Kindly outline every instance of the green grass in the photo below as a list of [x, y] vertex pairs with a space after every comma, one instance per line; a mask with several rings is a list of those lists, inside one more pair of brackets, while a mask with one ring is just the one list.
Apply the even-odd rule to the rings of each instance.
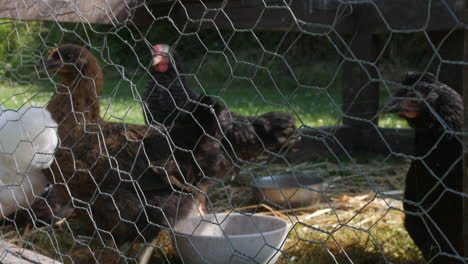
[[[228, 63], [222, 61], [218, 58], [212, 58], [206, 62], [192, 61], [187, 62], [186, 78], [189, 87], [197, 91], [219, 96], [231, 110], [246, 115], [256, 115], [271, 111], [281, 111], [290, 113], [294, 116], [298, 127], [309, 127], [332, 126], [341, 124], [342, 116], [342, 107], [339, 81], [331, 81], [330, 73], [335, 69], [310, 77], [302, 77], [308, 72], [320, 71], [319, 66], [314, 65], [301, 68], [296, 74], [296, 80], [280, 70], [270, 69], [269, 72], [262, 70], [255, 71], [245, 66], [234, 67], [233, 76], [227, 67]], [[104, 67], [105, 84], [104, 95], [101, 99], [101, 115], [106, 120], [120, 122], [143, 124], [144, 118], [142, 113], [140, 96], [143, 92], [149, 75], [144, 70], [126, 71], [123, 76], [119, 68], [108, 65]], [[24, 104], [45, 106], [52, 95], [54, 88], [53, 84], [44, 73], [40, 81], [31, 80], [24, 83], [6, 82], [0, 82], [0, 105], [7, 108], [16, 109]], [[379, 126], [386, 127], [408, 127], [405, 121], [392, 115], [380, 117]]]
[[[0, 105], [15, 108], [30, 100], [34, 104], [45, 104], [52, 90], [49, 80], [37, 81], [32, 65], [37, 65], [39, 58], [45, 55], [51, 46], [66, 43], [84, 44], [84, 40], [96, 48], [105, 47], [100, 55], [94, 48], [94, 54], [110, 64], [104, 66], [106, 81], [105, 96], [102, 101], [103, 115], [108, 120], [143, 123], [143, 118], [136, 90], [141, 93], [148, 77], [141, 67], [149, 60], [147, 43], [177, 43], [177, 51], [182, 58], [185, 72], [194, 74], [187, 77], [192, 88], [221, 96], [231, 110], [250, 115], [260, 114], [269, 111], [285, 111], [295, 115], [298, 127], [339, 125], [342, 119], [340, 87], [346, 87], [341, 82], [341, 55], [337, 54], [336, 46], [327, 37], [302, 34], [277, 32], [238, 32], [202, 30], [194, 34], [182, 34], [172, 27], [140, 27], [67, 23], [0, 20], [0, 56], [4, 58], [0, 64]], [[398, 75], [407, 70], [423, 70], [434, 50], [428, 45], [425, 34], [393, 34], [382, 38], [391, 40], [380, 64], [380, 68], [385, 79], [396, 80]], [[408, 127], [405, 121], [393, 116], [388, 116], [380, 118], [379, 127]], [[136, 69], [138, 73], [129, 72], [128, 69]], [[125, 81], [119, 71], [124, 71]], [[11, 80], [17, 83], [7, 84]], [[125, 67], [117, 68], [119, 64]]]
[[[344, 263], [369, 264], [386, 263], [390, 261], [393, 263], [420, 264], [424, 262], [421, 254], [407, 233], [402, 226], [403, 214], [390, 210], [387, 215], [380, 219], [370, 228], [370, 223], [363, 226], [353, 226], [357, 223], [371, 219], [373, 214], [378, 213], [374, 211], [356, 216], [350, 224], [339, 227], [335, 222], [327, 227], [319, 227], [324, 231], [317, 231], [306, 225], [301, 224], [297, 224], [294, 232], [290, 235], [289, 239], [292, 246], [285, 251], [288, 256], [280, 259], [280, 263], [298, 264], [315, 263], [313, 264]], [[332, 233], [331, 235], [325, 234], [325, 230]]]

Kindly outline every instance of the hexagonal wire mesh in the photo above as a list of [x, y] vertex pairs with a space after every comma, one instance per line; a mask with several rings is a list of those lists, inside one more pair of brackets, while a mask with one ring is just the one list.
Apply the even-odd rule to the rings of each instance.
[[334, 1], [112, 1], [1, 1], [0, 6], [0, 74], [0, 154], [2, 263], [188, 263], [464, 263], [462, 230], [463, 102], [459, 93], [463, 91], [464, 41], [464, 1]]

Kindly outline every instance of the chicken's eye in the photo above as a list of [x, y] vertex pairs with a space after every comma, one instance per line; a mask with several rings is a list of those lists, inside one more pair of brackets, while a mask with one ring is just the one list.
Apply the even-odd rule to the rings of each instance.
[[60, 57], [58, 53], [59, 52], [55, 52], [52, 56], [52, 58], [56, 60], [60, 59]]

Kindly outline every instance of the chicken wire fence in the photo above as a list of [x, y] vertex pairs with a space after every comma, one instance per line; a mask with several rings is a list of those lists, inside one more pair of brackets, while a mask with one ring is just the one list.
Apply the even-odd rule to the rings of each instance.
[[417, 1], [413, 2], [357, 1], [129, 1], [63, 2], [43, 1], [0, 2], [0, 55], [0, 104], [1, 218], [1, 263], [407, 263], [464, 263], [462, 207], [463, 187], [463, 88], [464, 44], [463, 1]]

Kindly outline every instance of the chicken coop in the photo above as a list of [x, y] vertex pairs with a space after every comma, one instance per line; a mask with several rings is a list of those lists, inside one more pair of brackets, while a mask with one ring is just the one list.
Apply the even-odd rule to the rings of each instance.
[[466, 141], [464, 90], [468, 90], [467, 3], [461, 0], [300, 0], [126, 0], [73, 0], [0, 0], [0, 222], [0, 263], [404, 263], [468, 263], [468, 230]]

